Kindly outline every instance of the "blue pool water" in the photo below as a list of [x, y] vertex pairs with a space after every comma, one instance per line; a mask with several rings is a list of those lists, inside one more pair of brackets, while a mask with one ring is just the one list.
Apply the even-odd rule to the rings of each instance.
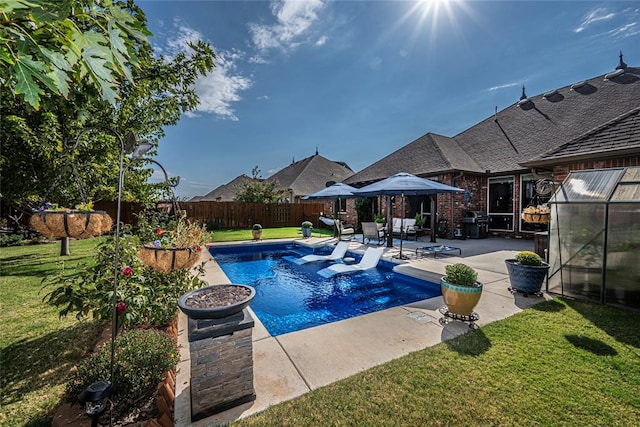
[[[327, 262], [296, 265], [290, 260], [309, 253], [309, 249], [292, 245], [273, 245], [257, 245], [250, 248], [226, 247], [210, 247], [211, 253], [232, 283], [245, 284], [255, 287], [256, 296], [251, 304], [252, 309], [273, 337], [279, 335], [345, 319], [441, 295], [440, 285], [392, 272], [392, 264], [381, 260], [377, 269], [325, 278], [318, 275], [317, 271], [331, 264]], [[349, 253], [346, 255], [359, 259], [361, 255]]]

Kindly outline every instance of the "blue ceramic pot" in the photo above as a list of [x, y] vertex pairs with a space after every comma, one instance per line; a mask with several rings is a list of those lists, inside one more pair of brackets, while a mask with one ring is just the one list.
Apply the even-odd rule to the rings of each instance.
[[524, 293], [539, 293], [545, 278], [546, 278], [549, 267], [549, 264], [543, 262], [541, 266], [520, 265], [514, 258], [505, 260], [510, 279], [511, 287], [517, 291]]

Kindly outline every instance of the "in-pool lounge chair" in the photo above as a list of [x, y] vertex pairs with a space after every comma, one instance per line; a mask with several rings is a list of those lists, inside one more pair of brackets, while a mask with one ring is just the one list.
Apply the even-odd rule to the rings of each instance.
[[343, 258], [347, 251], [349, 246], [349, 242], [341, 241], [335, 247], [331, 253], [327, 255], [323, 255], [311, 254], [293, 260], [294, 263], [301, 265], [309, 262], [324, 261], [335, 261]]
[[325, 278], [328, 278], [340, 273], [349, 273], [377, 268], [376, 267], [383, 253], [384, 248], [380, 248], [369, 247], [366, 250], [360, 262], [356, 264], [341, 264], [337, 263], [318, 271], [319, 275]]

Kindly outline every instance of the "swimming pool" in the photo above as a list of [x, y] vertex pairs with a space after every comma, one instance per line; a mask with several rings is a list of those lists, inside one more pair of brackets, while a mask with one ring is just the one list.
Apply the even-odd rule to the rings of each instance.
[[[310, 249], [292, 244], [266, 244], [247, 247], [210, 247], [210, 252], [232, 283], [245, 284], [255, 287], [256, 295], [250, 306], [271, 335], [275, 336], [390, 308], [441, 295], [440, 285], [393, 272], [393, 264], [381, 259], [377, 269], [325, 278], [318, 275], [317, 271], [331, 264], [326, 262], [298, 265], [290, 261], [296, 258], [311, 253]], [[361, 255], [348, 252], [347, 256], [359, 259]]]

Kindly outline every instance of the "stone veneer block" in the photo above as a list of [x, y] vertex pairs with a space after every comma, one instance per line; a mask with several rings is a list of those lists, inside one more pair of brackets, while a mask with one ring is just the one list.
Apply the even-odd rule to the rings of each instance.
[[254, 322], [246, 308], [240, 313], [221, 319], [198, 320], [189, 318], [188, 332], [191, 364], [191, 419], [195, 421], [215, 414], [255, 399], [253, 379], [252, 330]]

